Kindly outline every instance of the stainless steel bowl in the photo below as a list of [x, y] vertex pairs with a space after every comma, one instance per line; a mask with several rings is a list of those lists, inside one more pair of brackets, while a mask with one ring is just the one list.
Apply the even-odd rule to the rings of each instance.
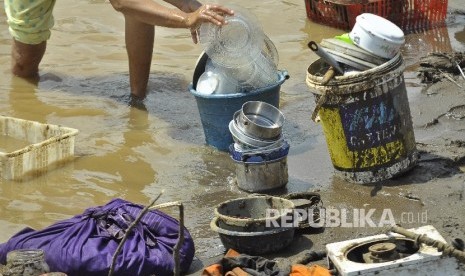
[[259, 101], [249, 101], [244, 103], [237, 120], [238, 127], [248, 136], [263, 140], [276, 140], [276, 138], [281, 136], [282, 132], [282, 128], [285, 118], [282, 112], [277, 108], [270, 104]]
[[234, 141], [245, 146], [252, 148], [258, 148], [267, 147], [273, 145], [281, 140], [282, 138], [280, 135], [277, 140], [273, 141], [268, 141], [256, 139], [245, 134], [237, 127], [236, 119], [229, 122], [229, 129]]

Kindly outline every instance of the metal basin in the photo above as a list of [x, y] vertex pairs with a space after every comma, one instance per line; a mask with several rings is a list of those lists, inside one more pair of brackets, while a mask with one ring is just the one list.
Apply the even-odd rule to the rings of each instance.
[[247, 135], [258, 138], [258, 139], [271, 140], [275, 139], [280, 136], [282, 132], [282, 128], [285, 118], [282, 112], [277, 108], [270, 104], [259, 101], [250, 101], [243, 104], [241, 111], [238, 117], [238, 125]]
[[259, 256], [263, 254], [274, 253], [288, 246], [293, 241], [295, 230], [295, 228], [277, 228], [265, 231], [253, 232], [247, 232], [227, 230], [219, 227], [218, 222], [219, 219], [216, 217], [211, 221], [210, 226], [213, 231], [217, 232], [222, 243], [226, 249], [233, 249], [244, 254]]

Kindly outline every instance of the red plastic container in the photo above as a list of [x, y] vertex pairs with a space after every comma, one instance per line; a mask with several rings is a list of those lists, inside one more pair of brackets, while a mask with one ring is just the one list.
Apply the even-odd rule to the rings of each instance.
[[448, 0], [381, 0], [376, 2], [363, 4], [344, 4], [351, 2], [362, 2], [360, 1], [346, 1], [305, 0], [307, 17], [312, 21], [318, 23], [345, 30], [349, 30], [354, 26], [357, 16], [363, 13], [372, 13], [383, 17], [394, 23], [407, 33], [429, 29], [445, 25], [445, 21], [447, 13]]

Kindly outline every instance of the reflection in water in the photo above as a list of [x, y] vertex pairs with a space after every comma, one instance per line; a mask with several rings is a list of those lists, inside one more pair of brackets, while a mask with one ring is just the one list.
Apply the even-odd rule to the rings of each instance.
[[[117, 185], [130, 185], [131, 189], [135, 188], [140, 191], [144, 186], [156, 181], [156, 175], [153, 168], [143, 157], [141, 158], [139, 151], [143, 152], [143, 148], [148, 144], [154, 143], [152, 136], [147, 130], [149, 125], [147, 111], [143, 108], [129, 107], [127, 118], [121, 118], [127, 120], [127, 127], [118, 129], [122, 134], [121, 145], [131, 145], [128, 147], [121, 146], [102, 156], [95, 155], [82, 158], [75, 163], [76, 173], [83, 178], [77, 177], [77, 179], [87, 182], [99, 183], [104, 186], [111, 184], [111, 186]], [[85, 170], [85, 173], [79, 173]]]

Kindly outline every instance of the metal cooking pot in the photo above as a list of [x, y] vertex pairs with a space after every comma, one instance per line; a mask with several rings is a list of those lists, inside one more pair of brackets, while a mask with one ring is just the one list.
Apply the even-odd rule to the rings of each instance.
[[235, 161], [237, 185], [242, 190], [250, 192], [264, 192], [283, 187], [288, 183], [288, 173], [287, 156], [274, 160], [255, 163], [253, 162], [241, 162]]
[[282, 128], [285, 118], [282, 112], [277, 108], [270, 104], [259, 101], [249, 101], [244, 103], [237, 119], [237, 125], [243, 132], [249, 136], [265, 140], [275, 140], [281, 136]]

